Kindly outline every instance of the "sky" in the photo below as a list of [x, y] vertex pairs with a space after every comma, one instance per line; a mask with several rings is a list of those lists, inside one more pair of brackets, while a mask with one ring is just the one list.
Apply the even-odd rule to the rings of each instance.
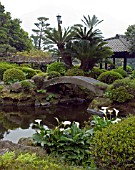
[[4, 5], [6, 12], [10, 12], [13, 19], [14, 18], [19, 18], [22, 22], [21, 27], [31, 35], [32, 33], [32, 29], [35, 29], [34, 23], [36, 23], [38, 17], [45, 17], [49, 18], [49, 22], [51, 27], [57, 27], [57, 21], [56, 17], [58, 14], [62, 16], [62, 27], [66, 27], [71, 26], [75, 24], [82, 24], [81, 19], [83, 19], [83, 16], [88, 16], [89, 14], [91, 18], [95, 14], [99, 20], [103, 20], [103, 22], [98, 25], [97, 28], [99, 28], [103, 34], [104, 38], [108, 38], [113, 37], [117, 34], [124, 34], [129, 25], [131, 25], [135, 24], [135, 0], [65, 0], [11, 0], [1, 0], [2, 5]]

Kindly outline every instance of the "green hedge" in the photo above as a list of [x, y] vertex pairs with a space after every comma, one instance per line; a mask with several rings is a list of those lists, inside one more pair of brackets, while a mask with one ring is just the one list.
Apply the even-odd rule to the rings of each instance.
[[3, 76], [3, 80], [5, 84], [9, 84], [19, 81], [25, 80], [26, 78], [23, 72], [23, 71], [20, 70], [15, 68], [11, 68], [13, 69], [9, 69], [5, 71]]
[[20, 67], [20, 68], [24, 73], [26, 77], [26, 79], [30, 79], [35, 75], [37, 74], [36, 70], [33, 69], [28, 67]]
[[99, 169], [107, 169], [111, 170], [114, 169], [127, 170], [134, 169], [135, 167], [135, 162], [134, 164], [135, 158], [135, 116], [130, 116], [132, 117], [127, 118], [124, 120], [118, 123], [119, 124], [110, 125], [106, 128], [102, 129], [102, 131], [97, 131], [93, 139], [91, 147], [93, 157], [96, 164]]
[[103, 72], [103, 73], [99, 75], [97, 79], [102, 82], [109, 84], [112, 84], [115, 80], [120, 79], [124, 78], [123, 77], [121, 74], [114, 71], [105, 71], [107, 72]]
[[55, 63], [50, 63], [52, 64], [47, 65], [47, 71], [46, 72], [48, 73], [54, 71], [58, 72], [62, 75], [65, 75], [66, 69], [66, 65], [65, 67], [64, 63], [60, 62], [53, 62]]

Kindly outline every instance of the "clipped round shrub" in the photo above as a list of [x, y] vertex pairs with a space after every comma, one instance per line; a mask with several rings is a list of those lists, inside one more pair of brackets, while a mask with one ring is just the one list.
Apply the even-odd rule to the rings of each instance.
[[123, 120], [117, 124], [112, 124], [107, 127], [102, 129], [102, 131], [98, 131], [96, 132], [94, 137], [93, 138], [91, 146], [92, 153], [91, 153], [93, 157], [98, 169], [106, 169], [110, 170], [114, 169], [127, 170], [125, 169], [131, 170], [129, 169], [134, 169], [135, 149], [135, 116], [130, 116], [130, 117]]
[[37, 74], [37, 73], [34, 69], [27, 67], [23, 67], [21, 68], [20, 66], [20, 68], [24, 73], [26, 75], [26, 79], [31, 79], [33, 76]]
[[5, 62], [1, 62], [0, 65], [0, 80], [3, 80], [3, 75], [6, 70], [13, 68], [15, 68], [15, 65], [14, 64], [10, 64]]
[[23, 71], [20, 70], [15, 68], [11, 68], [13, 69], [9, 69], [5, 71], [3, 76], [3, 80], [5, 84], [11, 84], [15, 82], [25, 80], [26, 78], [23, 72]]
[[121, 74], [114, 71], [107, 71], [102, 73], [98, 76], [98, 78], [97, 79], [102, 82], [109, 84], [112, 84], [115, 80], [120, 79], [124, 78], [123, 77]]
[[66, 76], [84, 76], [84, 71], [82, 69], [76, 68], [71, 68], [73, 69], [68, 69], [66, 73]]
[[30, 81], [24, 80], [22, 81], [21, 82], [21, 87], [22, 87], [24, 91], [29, 91], [33, 86], [33, 85]]
[[60, 77], [62, 75], [60, 73], [55, 71], [52, 71], [48, 73], [47, 72], [46, 77], [47, 79], [51, 79], [56, 77]]
[[53, 63], [52, 63], [48, 65], [47, 66], [47, 71], [46, 72], [48, 73], [54, 71], [55, 71], [61, 74], [61, 75], [65, 75], [66, 69], [66, 65], [65, 67], [64, 63], [60, 62], [55, 62]]
[[128, 91], [125, 87], [121, 86], [115, 89], [110, 90], [108, 95], [110, 99], [114, 101], [119, 103], [123, 103], [129, 100], [134, 98], [134, 96], [128, 92]]
[[26, 67], [31, 68], [31, 65], [29, 64], [23, 63], [19, 65], [22, 67]]
[[128, 75], [126, 71], [122, 69], [118, 68], [119, 69], [113, 69], [113, 71], [120, 73], [123, 77], [127, 77]]
[[96, 79], [98, 78], [98, 76], [104, 72], [108, 71], [107, 70], [98, 68], [99, 67], [93, 67], [92, 71], [91, 69], [91, 75], [90, 73], [91, 77], [92, 77]]

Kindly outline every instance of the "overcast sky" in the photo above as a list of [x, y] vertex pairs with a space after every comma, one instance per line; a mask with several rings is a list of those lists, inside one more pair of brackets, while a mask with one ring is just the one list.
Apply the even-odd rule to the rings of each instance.
[[51, 25], [51, 27], [57, 27], [57, 22], [56, 17], [59, 13], [62, 17], [62, 26], [65, 27], [71, 26], [75, 24], [81, 23], [81, 19], [83, 19], [83, 15], [87, 16], [89, 15], [91, 16], [96, 15], [97, 16], [99, 20], [104, 20], [98, 27], [102, 32], [104, 37], [107, 38], [115, 36], [117, 34], [124, 34], [124, 33], [130, 24], [131, 25], [135, 24], [135, 0], [65, 0], [12, 0], [1, 0], [2, 5], [4, 5], [7, 12], [10, 12], [12, 17], [15, 18], [19, 18], [22, 22], [22, 26], [25, 31], [29, 32], [30, 36], [32, 32], [31, 30], [36, 27], [34, 27], [34, 22], [37, 22], [37, 18], [40, 17], [45, 17], [49, 18], [49, 22]]

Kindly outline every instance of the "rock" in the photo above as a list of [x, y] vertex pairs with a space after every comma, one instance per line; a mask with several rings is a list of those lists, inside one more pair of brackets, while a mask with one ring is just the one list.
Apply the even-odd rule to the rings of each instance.
[[10, 90], [11, 92], [15, 92], [18, 93], [22, 91], [22, 87], [20, 82], [16, 82], [16, 83], [10, 85]]
[[20, 144], [26, 146], [33, 146], [33, 142], [34, 143], [32, 138], [30, 137], [28, 138], [20, 138], [18, 142], [18, 144]]
[[16, 144], [12, 142], [7, 140], [5, 141], [1, 140], [3, 141], [0, 141], [0, 148], [1, 154], [5, 154], [3, 153], [7, 151], [9, 152], [13, 151], [18, 154], [19, 153], [36, 153], [37, 156], [43, 156], [43, 158], [46, 154], [46, 152], [43, 148], [35, 146], [28, 146], [24, 145], [25, 143], [26, 142], [26, 144], [30, 144], [27, 142], [26, 141], [25, 139], [24, 142], [25, 140], [24, 144]]
[[7, 148], [3, 149], [0, 149], [0, 156], [4, 155], [6, 152], [9, 152], [9, 149]]
[[101, 108], [102, 107], [107, 107], [112, 104], [112, 102], [109, 98], [99, 97], [95, 97], [97, 98], [93, 99], [91, 103], [89, 104], [88, 109], [96, 109], [97, 110]]

